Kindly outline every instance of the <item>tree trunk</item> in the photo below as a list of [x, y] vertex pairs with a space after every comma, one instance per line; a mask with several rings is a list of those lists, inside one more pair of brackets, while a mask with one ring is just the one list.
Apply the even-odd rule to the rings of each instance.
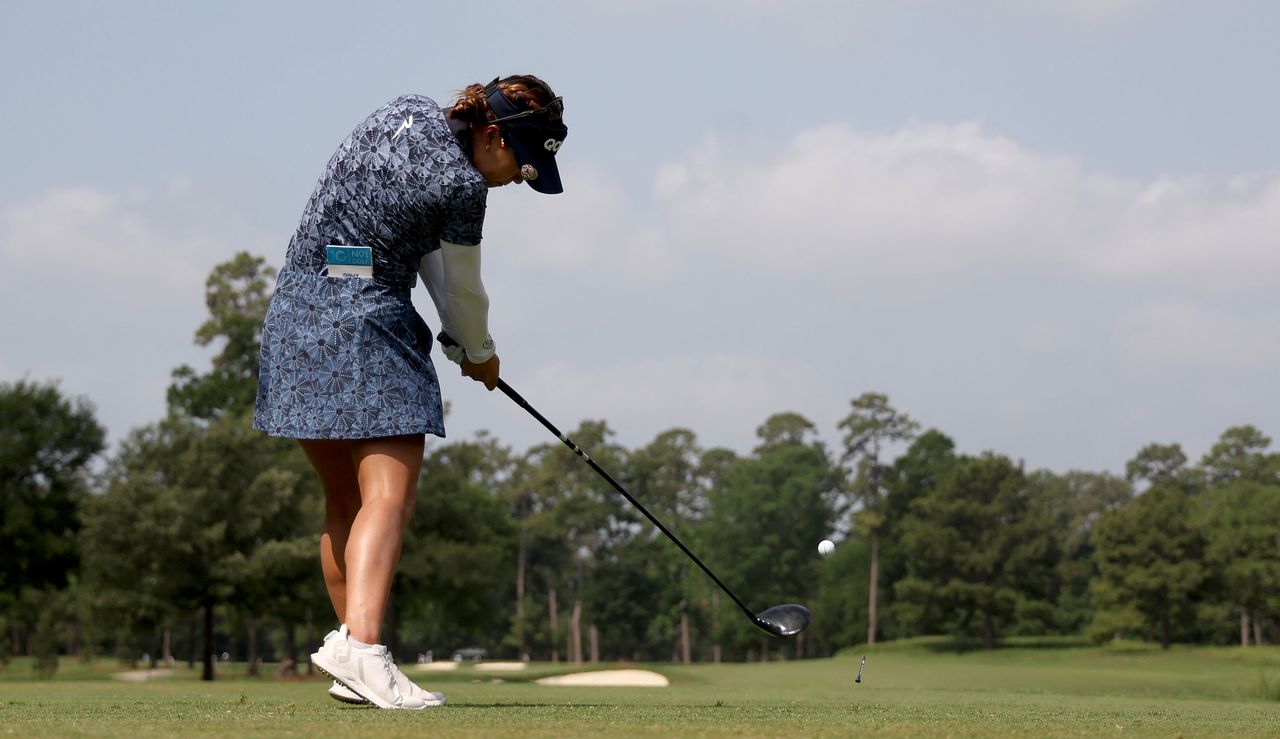
[[213, 643], [214, 633], [214, 605], [212, 601], [207, 601], [204, 605], [203, 664], [202, 680], [210, 681], [214, 680], [214, 647]]
[[1163, 613], [1161, 619], [1161, 643], [1162, 649], [1168, 649], [1170, 645], [1170, 619], [1168, 613]]
[[551, 634], [551, 662], [555, 663], [559, 663], [559, 651], [558, 614], [556, 589], [553, 585], [549, 590], [549, 618]]
[[285, 656], [287, 659], [290, 667], [287, 671], [288, 676], [296, 675], [297, 655], [296, 624], [291, 620], [286, 624], [285, 633]]
[[172, 629], [166, 625], [163, 634], [161, 657], [163, 662], [167, 665], [172, 656]]
[[515, 625], [518, 652], [520, 660], [527, 662], [530, 657], [525, 636], [525, 616], [524, 605], [526, 573], [527, 549], [524, 531], [521, 530], [518, 540], [518, 554], [517, 559]]
[[1260, 646], [1264, 643], [1262, 636], [1262, 625], [1259, 619], [1255, 618], [1253, 620], [1254, 640], [1254, 644]]
[[761, 639], [761, 662], [769, 662], [771, 658], [770, 653], [770, 647], [771, 647], [768, 636]]
[[681, 602], [680, 625], [681, 655], [681, 661], [686, 664], [691, 663], [691, 650], [690, 629], [688, 613], [687, 600]]
[[1247, 607], [1242, 607], [1240, 614], [1240, 630], [1241, 646], [1246, 648], [1249, 644], [1249, 611]]
[[599, 662], [599, 635], [597, 626], [593, 623], [591, 623], [588, 630], [589, 638], [590, 662], [595, 663]]
[[[315, 636], [314, 619], [312, 610], [308, 609], [307, 611], [306, 634], [306, 639], [309, 646], [315, 644]], [[307, 674], [309, 677], [314, 675], [315, 669], [314, 665], [309, 657], [307, 669]]]
[[81, 627], [78, 619], [73, 619], [70, 624], [68, 640], [68, 656], [75, 658], [80, 656]]
[[714, 664], [720, 664], [722, 660], [722, 647], [720, 642], [719, 619], [719, 590], [712, 590], [712, 630], [715, 641], [713, 646], [712, 655]]
[[258, 647], [256, 621], [255, 616], [249, 615], [246, 619], [247, 652], [248, 670], [248, 676], [253, 677], [259, 677], [258, 656]]
[[187, 645], [188, 657], [188, 669], [194, 669], [196, 659], [198, 642], [197, 637], [199, 615], [194, 613], [188, 623], [188, 641]]
[[15, 620], [11, 627], [11, 654], [16, 657], [22, 655], [22, 644], [21, 633], [18, 625]]
[[877, 621], [877, 606], [879, 559], [879, 547], [878, 534], [873, 531], [870, 535], [870, 578], [868, 600], [868, 621], [867, 644], [872, 645], [876, 644]]
[[993, 650], [995, 646], [995, 633], [993, 620], [990, 608], [988, 607], [983, 609], [983, 629], [984, 649], [989, 650]]
[[583, 660], [582, 643], [581, 618], [581, 601], [575, 598], [571, 614], [570, 629], [571, 631], [569, 644], [570, 660], [573, 664], [582, 664]]
[[806, 649], [807, 643], [805, 638], [806, 636], [805, 632], [800, 632], [797, 636], [795, 644], [795, 655], [797, 659], [804, 659], [806, 656]]

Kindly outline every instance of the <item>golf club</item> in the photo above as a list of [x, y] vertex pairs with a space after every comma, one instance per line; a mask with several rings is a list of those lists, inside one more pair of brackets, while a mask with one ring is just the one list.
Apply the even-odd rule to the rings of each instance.
[[[812, 618], [809, 609], [797, 604], [785, 604], [772, 607], [758, 613], [752, 611], [696, 556], [665, 526], [584, 451], [540, 413], [503, 380], [499, 378], [496, 387], [531, 415], [583, 460], [675, 544], [687, 556], [705, 572], [741, 609], [756, 626], [774, 636], [783, 637], [792, 636], [806, 629]], [[447, 334], [441, 333], [437, 338], [443, 346], [457, 345]]]

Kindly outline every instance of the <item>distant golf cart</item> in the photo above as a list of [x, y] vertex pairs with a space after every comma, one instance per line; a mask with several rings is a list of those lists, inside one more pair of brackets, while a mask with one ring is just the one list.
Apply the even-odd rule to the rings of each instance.
[[452, 655], [452, 661], [456, 663], [467, 662], [478, 662], [487, 657], [487, 650], [476, 647], [457, 649]]

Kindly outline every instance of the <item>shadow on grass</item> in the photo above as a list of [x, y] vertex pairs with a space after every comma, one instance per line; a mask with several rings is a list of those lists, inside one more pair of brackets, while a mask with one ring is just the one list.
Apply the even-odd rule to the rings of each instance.
[[618, 708], [617, 704], [564, 703], [503, 702], [502, 702], [492, 703], [461, 703], [457, 704], [451, 703], [447, 706], [447, 710], [464, 709], [526, 708]]

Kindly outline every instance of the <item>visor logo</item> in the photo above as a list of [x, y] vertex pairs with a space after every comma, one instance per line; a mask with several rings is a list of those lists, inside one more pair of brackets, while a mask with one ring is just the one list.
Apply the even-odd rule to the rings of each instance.
[[545, 149], [553, 153], [558, 152], [563, 142], [553, 139], [547, 139], [543, 145]]
[[538, 171], [532, 164], [521, 165], [520, 172], [522, 179], [528, 181], [536, 180], [538, 176]]

